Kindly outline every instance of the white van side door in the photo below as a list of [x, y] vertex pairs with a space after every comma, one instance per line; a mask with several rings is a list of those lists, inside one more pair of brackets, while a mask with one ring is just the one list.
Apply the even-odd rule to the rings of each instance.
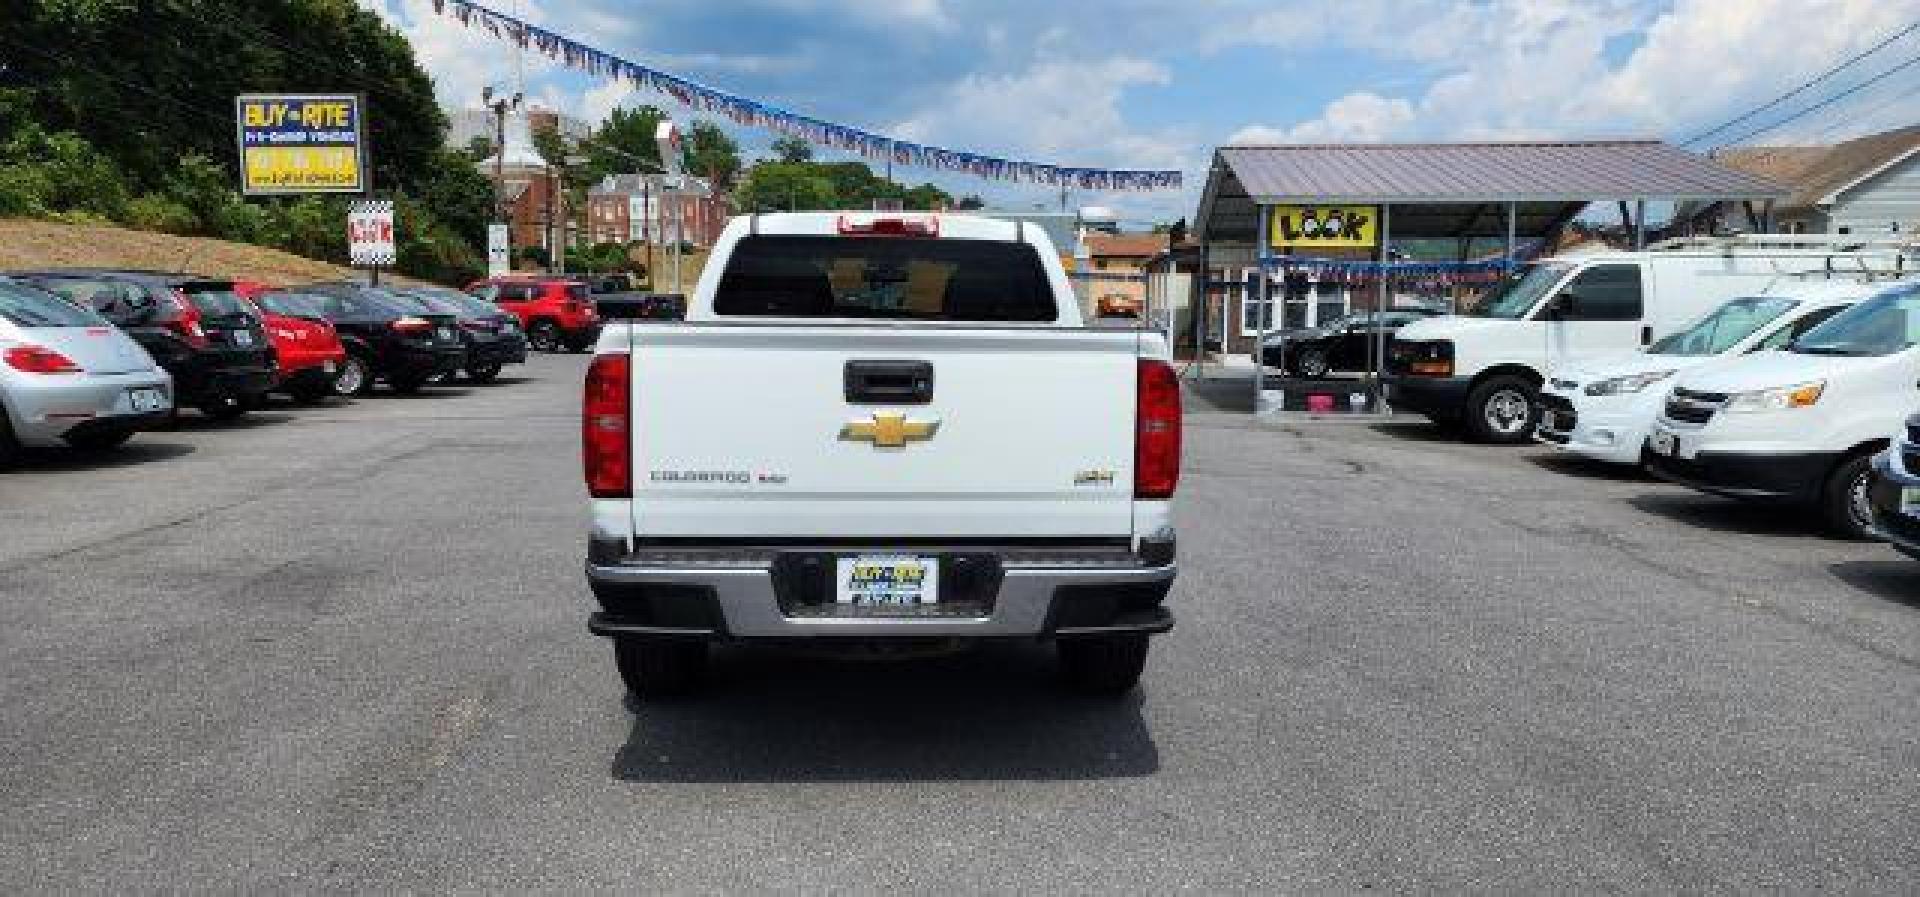
[[1534, 312], [1534, 320], [1545, 322], [1548, 370], [1594, 356], [1631, 351], [1644, 345], [1646, 279], [1642, 264], [1632, 261], [1600, 261], [1581, 268], [1560, 285], [1553, 296]]

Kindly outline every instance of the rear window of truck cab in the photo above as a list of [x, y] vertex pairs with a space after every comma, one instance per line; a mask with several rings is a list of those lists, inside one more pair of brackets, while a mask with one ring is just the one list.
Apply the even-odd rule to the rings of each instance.
[[799, 318], [865, 318], [982, 322], [1044, 322], [1057, 320], [1058, 312], [1052, 290], [1034, 249], [1025, 243], [950, 239], [785, 235], [760, 235], [741, 238], [728, 259], [713, 304], [717, 315]]

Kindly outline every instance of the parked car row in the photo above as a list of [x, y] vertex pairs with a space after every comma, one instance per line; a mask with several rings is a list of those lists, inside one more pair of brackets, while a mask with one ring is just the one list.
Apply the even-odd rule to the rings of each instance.
[[[119, 446], [141, 430], [168, 425], [184, 407], [218, 419], [234, 419], [261, 405], [268, 393], [283, 393], [302, 405], [365, 394], [380, 384], [397, 393], [413, 393], [436, 379], [496, 380], [505, 365], [525, 362], [529, 343], [528, 322], [546, 323], [543, 301], [524, 302], [526, 313], [485, 300], [486, 290], [467, 293], [443, 288], [328, 282], [282, 287], [189, 274], [91, 268], [63, 268], [0, 273], [0, 465], [25, 447], [67, 447], [96, 450]], [[569, 306], [558, 346], [598, 329], [590, 302], [584, 314]], [[543, 296], [550, 290], [546, 278], [501, 279], [503, 285], [537, 284]], [[554, 280], [564, 298], [576, 282]]]
[[[1749, 502], [1808, 509], [1832, 532], [1850, 538], [1881, 537], [1920, 557], [1920, 416], [1907, 417], [1920, 403], [1920, 286], [1902, 260], [1880, 272], [1860, 263], [1850, 275], [1828, 262], [1816, 272], [1773, 273], [1760, 282], [1733, 256], [1714, 263], [1618, 252], [1582, 260], [1550, 260], [1525, 271], [1494, 296], [1498, 322], [1437, 320], [1405, 326], [1392, 345], [1397, 391], [1435, 418], [1433, 389], [1406, 388], [1429, 377], [1457, 378], [1463, 356], [1500, 373], [1481, 372], [1464, 387], [1470, 433], [1500, 443], [1523, 422], [1534, 439], [1564, 451], [1605, 462], [1641, 466], [1663, 479], [1707, 493]], [[1658, 309], [1698, 303], [1701, 294], [1717, 294], [1714, 307], [1639, 349], [1583, 355], [1567, 350], [1536, 386], [1523, 360], [1485, 350], [1485, 329], [1515, 322], [1538, 322], [1533, 334], [1550, 348], [1572, 335], [1555, 327], [1568, 312], [1606, 303], [1618, 308], [1608, 315], [1650, 337]], [[1582, 286], [1592, 270], [1613, 269], [1614, 294], [1604, 299]], [[1686, 284], [1682, 292], [1662, 297], [1653, 287], [1664, 279]], [[1628, 309], [1621, 280], [1633, 287]]]

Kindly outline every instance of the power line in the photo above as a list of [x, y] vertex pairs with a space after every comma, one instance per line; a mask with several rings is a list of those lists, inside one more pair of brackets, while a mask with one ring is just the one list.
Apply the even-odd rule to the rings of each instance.
[[1892, 96], [1885, 102], [1880, 103], [1864, 111], [1840, 118], [1817, 133], [1817, 138], [1823, 141], [1845, 126], [1870, 119], [1889, 108], [1920, 94], [1920, 84], [1916, 84]]
[[1901, 71], [1920, 63], [1920, 55], [1916, 55], [1899, 64], [1811, 106], [1806, 107], [1785, 118], [1729, 141], [1727, 143], [1739, 143], [1772, 131], [1877, 83]]
[[1680, 146], [1688, 146], [1750, 119], [1808, 90], [1856, 63], [1920, 28], [1920, 21], [1915, 21], [1865, 50], [1854, 55], [1780, 96], [1737, 117], [1680, 142]]

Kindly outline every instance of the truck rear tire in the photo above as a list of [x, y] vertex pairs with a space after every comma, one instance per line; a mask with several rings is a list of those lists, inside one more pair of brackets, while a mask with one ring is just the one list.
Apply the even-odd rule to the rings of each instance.
[[1102, 696], [1118, 696], [1131, 691], [1137, 684], [1143, 671], [1149, 651], [1149, 637], [1145, 633], [1062, 639], [1056, 645], [1063, 672], [1069, 685], [1076, 691], [1084, 694]]
[[639, 698], [659, 698], [683, 696], [696, 692], [705, 680], [708, 658], [708, 644], [699, 641], [672, 639], [654, 639], [628, 636], [614, 638], [615, 658], [620, 677], [630, 693]]
[[1464, 420], [1470, 434], [1477, 441], [1495, 444], [1521, 444], [1531, 439], [1537, 419], [1537, 388], [1522, 377], [1508, 375], [1491, 377], [1473, 389], [1469, 395]]

